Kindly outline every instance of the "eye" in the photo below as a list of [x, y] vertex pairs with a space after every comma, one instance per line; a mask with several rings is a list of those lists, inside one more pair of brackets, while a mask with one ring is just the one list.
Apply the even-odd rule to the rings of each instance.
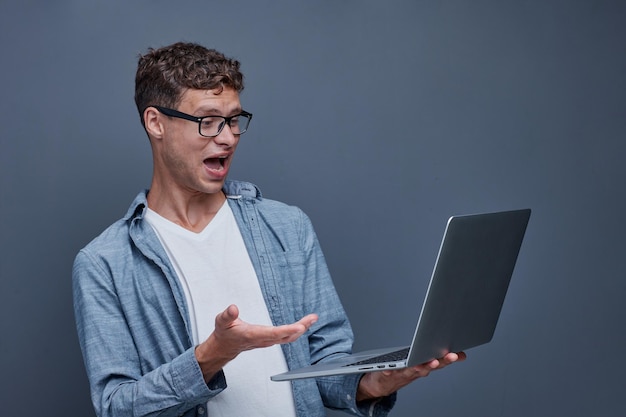
[[219, 125], [219, 124], [222, 120], [221, 118], [211, 117], [207, 117], [203, 119], [202, 118], [201, 125], [203, 128], [211, 128]]

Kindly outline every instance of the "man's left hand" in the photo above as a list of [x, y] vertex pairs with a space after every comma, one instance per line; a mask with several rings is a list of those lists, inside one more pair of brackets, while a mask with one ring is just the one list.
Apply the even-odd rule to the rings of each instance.
[[396, 370], [388, 370], [377, 372], [366, 373], [362, 378], [359, 384], [356, 401], [361, 401], [369, 399], [384, 397], [389, 395], [419, 378], [427, 377], [434, 370], [441, 369], [455, 362], [465, 360], [467, 355], [463, 352], [457, 353], [449, 353], [442, 358], [433, 360], [417, 366]]

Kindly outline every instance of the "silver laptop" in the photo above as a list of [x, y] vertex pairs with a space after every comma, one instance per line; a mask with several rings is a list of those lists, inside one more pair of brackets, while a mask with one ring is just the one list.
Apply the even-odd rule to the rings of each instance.
[[403, 347], [380, 349], [357, 353], [272, 376], [272, 381], [279, 381], [342, 374], [371, 372], [415, 366], [443, 356], [450, 352], [458, 352], [487, 343], [492, 339], [531, 213], [530, 209], [450, 217], [448, 221], [411, 345]]

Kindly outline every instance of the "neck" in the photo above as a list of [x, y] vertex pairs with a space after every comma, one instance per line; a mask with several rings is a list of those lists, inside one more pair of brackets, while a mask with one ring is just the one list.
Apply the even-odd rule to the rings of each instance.
[[165, 190], [153, 182], [147, 198], [149, 208], [165, 218], [189, 230], [197, 233], [203, 230], [215, 216], [226, 200], [225, 194], [221, 191], [211, 194], [196, 192], [191, 192], [184, 190]]

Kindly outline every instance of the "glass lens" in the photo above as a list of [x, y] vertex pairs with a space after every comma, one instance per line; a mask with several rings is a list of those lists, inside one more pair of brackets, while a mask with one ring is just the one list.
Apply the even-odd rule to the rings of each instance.
[[[202, 135], [211, 137], [219, 135], [225, 124], [227, 119], [220, 116], [210, 116], [203, 118], [200, 124], [200, 132]], [[247, 129], [250, 119], [250, 117], [246, 115], [238, 115], [228, 119], [231, 130], [233, 134], [238, 135], [244, 133]]]
[[250, 120], [248, 116], [244, 115], [234, 116], [230, 121], [230, 124], [231, 130], [233, 134], [241, 134], [245, 132], [247, 130], [248, 126]]
[[217, 136], [220, 132], [225, 121], [223, 117], [215, 116], [210, 116], [202, 119], [200, 126], [200, 131], [201, 135], [208, 136]]

